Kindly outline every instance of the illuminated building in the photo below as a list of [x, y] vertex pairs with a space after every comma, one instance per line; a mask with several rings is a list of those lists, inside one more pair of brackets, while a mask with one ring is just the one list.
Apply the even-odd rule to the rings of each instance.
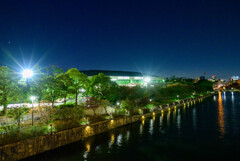
[[79, 71], [85, 74], [89, 77], [96, 75], [97, 75], [100, 73], [102, 73], [110, 77], [112, 81], [115, 81], [118, 85], [127, 86], [134, 86], [138, 85], [145, 86], [147, 85], [154, 86], [154, 85], [164, 83], [164, 79], [161, 78], [157, 76], [144, 74], [144, 73], [137, 72], [123, 71], [118, 71], [100, 70], [87, 70], [83, 71]]

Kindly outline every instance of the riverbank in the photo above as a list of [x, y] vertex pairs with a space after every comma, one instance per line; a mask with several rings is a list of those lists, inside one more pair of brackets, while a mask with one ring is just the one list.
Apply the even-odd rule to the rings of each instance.
[[100, 122], [88, 125], [62, 131], [55, 133], [52, 135], [46, 135], [17, 142], [12, 144], [8, 144], [0, 147], [0, 161], [13, 160], [18, 160], [42, 153], [49, 150], [55, 149], [61, 146], [69, 144], [91, 136], [106, 132], [112, 129], [132, 123], [138, 121], [140, 121], [145, 118], [154, 116], [161, 113], [163, 114], [166, 112], [171, 111], [182, 106], [186, 106], [192, 104], [200, 102], [206, 97], [210, 96], [212, 95], [208, 95], [208, 96], [196, 98], [187, 99], [179, 101], [177, 104], [173, 103], [173, 104], [164, 105], [159, 109], [153, 112], [141, 115], [129, 116], [122, 117], [117, 119], [107, 120]]

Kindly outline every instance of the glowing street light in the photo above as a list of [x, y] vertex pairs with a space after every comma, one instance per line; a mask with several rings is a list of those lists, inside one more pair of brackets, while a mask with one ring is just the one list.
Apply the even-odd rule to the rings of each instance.
[[25, 69], [24, 71], [23, 69], [22, 75], [23, 77], [27, 79], [27, 78], [31, 78], [33, 75], [34, 74], [32, 70], [30, 69]]
[[33, 103], [36, 98], [35, 96], [31, 96], [30, 98], [32, 102], [32, 127], [33, 125], [34, 120], [33, 107]]
[[87, 91], [86, 90], [82, 88], [78, 91], [83, 92]]
[[147, 83], [151, 81], [152, 80], [148, 77], [146, 77], [144, 81]]

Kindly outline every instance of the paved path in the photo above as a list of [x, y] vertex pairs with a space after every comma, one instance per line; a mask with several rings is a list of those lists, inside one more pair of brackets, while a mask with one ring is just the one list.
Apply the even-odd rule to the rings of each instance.
[[[14, 107], [20, 107], [24, 105], [30, 108], [31, 106], [32, 108], [32, 104], [28, 103], [21, 103], [19, 104], [10, 104], [6, 107], [8, 107], [8, 109]], [[41, 103], [41, 105], [49, 106], [53, 105], [50, 103]], [[37, 103], [34, 103], [33, 106], [36, 107], [40, 104]], [[54, 105], [60, 105], [64, 103], [62, 103], [54, 103]], [[0, 106], [0, 110], [4, 109], [3, 108], [3, 106]]]

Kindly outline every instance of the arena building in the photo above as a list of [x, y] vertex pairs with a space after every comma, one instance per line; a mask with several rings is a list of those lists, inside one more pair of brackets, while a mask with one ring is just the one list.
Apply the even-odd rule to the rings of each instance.
[[96, 75], [97, 75], [100, 73], [102, 73], [110, 77], [112, 81], [115, 81], [118, 85], [127, 86], [134, 86], [138, 85], [143, 86], [148, 86], [146, 85], [153, 86], [159, 84], [163, 84], [165, 80], [157, 76], [151, 75], [146, 74], [138, 72], [122, 71], [118, 71], [100, 70], [85, 70], [80, 72], [84, 73], [89, 77]]

